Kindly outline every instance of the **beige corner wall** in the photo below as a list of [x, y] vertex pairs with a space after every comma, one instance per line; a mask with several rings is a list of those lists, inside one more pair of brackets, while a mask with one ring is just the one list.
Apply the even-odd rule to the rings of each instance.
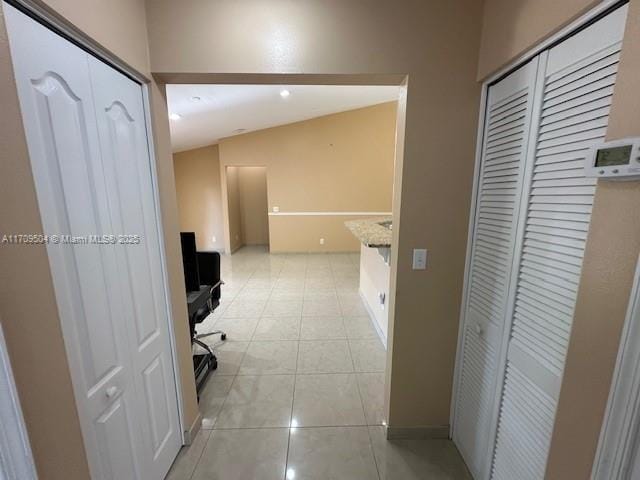
[[[40, 480], [87, 480], [89, 473], [75, 403], [49, 266], [45, 248], [40, 246], [0, 246], [0, 304], [2, 323], [37, 469]], [[0, 232], [37, 233], [42, 231], [11, 62], [3, 17], [0, 21], [0, 102], [2, 109], [0, 120], [0, 143], [2, 147], [3, 169], [0, 178]], [[152, 83], [151, 90], [153, 128], [158, 133], [155, 144], [170, 291], [180, 367], [185, 422], [189, 426], [196, 418], [198, 413], [192, 367], [178, 232], [178, 224], [166, 105], [162, 90]], [[67, 21], [125, 62], [145, 75], [149, 73], [144, 6], [143, 0], [97, 0], [89, 2], [48, 0], [47, 4], [52, 14]], [[37, 292], [37, 302], [33, 301], [33, 291]]]
[[[396, 297], [389, 300], [395, 316], [389, 339], [391, 379], [388, 389], [388, 422], [393, 426], [437, 426], [448, 425], [469, 213], [480, 88], [475, 80], [483, 4], [475, 0], [454, 0], [447, 2], [357, 0], [328, 0], [241, 2], [234, 0], [147, 0], [147, 15], [152, 71], [165, 81], [200, 82], [257, 81], [294, 82], [400, 82], [408, 75], [406, 103], [397, 145], [394, 199], [394, 249], [392, 261], [392, 288]], [[425, 247], [430, 250], [430, 268], [424, 271], [411, 270], [412, 248]], [[268, 74], [290, 75], [274, 78]], [[224, 142], [220, 151], [224, 162]]]
[[240, 203], [240, 215], [242, 227], [242, 240], [245, 245], [269, 245], [269, 239], [267, 187], [266, 167], [256, 166], [248, 166], [238, 168], [238, 184]]
[[224, 224], [223, 220], [220, 169], [217, 145], [204, 147], [173, 154], [178, 209], [181, 231], [194, 231], [196, 235], [196, 243], [199, 251], [224, 251]]
[[221, 171], [224, 176], [223, 187], [223, 198], [227, 201], [223, 202], [226, 206], [225, 213], [226, 211], [227, 245], [230, 245], [229, 251], [233, 252], [244, 245], [243, 240], [242, 222], [240, 200], [239, 177], [238, 167], [230, 166], [225, 168]]
[[[220, 160], [222, 169], [227, 165], [261, 165], [266, 167], [269, 211], [278, 206], [280, 213], [299, 212], [391, 212], [397, 103], [389, 102], [373, 106], [334, 114], [232, 137], [220, 140]], [[261, 219], [268, 219], [271, 252], [346, 251], [359, 251], [359, 244], [344, 226], [344, 221], [351, 219], [340, 215], [318, 216], [265, 216]], [[244, 236], [249, 235], [248, 225], [243, 222]], [[320, 237], [325, 239], [324, 245], [320, 245]], [[251, 243], [245, 238], [244, 243]]]
[[[607, 400], [636, 264], [640, 250], [640, 217], [634, 207], [640, 205], [640, 182], [602, 182], [598, 184], [587, 243], [575, 315], [550, 451], [546, 478], [556, 480], [585, 480], [590, 475]], [[480, 55], [479, 77], [483, 76], [506, 64], [513, 58], [567, 24], [595, 3], [589, 0], [573, 0], [562, 2], [531, 0], [508, 1], [504, 0], [486, 0], [484, 14], [485, 24]], [[607, 137], [613, 139], [640, 135], [640, 8], [640, 0], [631, 0]]]
[[597, 0], [487, 0], [484, 2], [483, 25], [478, 70], [478, 78], [482, 79], [504, 66], [524, 53], [599, 3]]

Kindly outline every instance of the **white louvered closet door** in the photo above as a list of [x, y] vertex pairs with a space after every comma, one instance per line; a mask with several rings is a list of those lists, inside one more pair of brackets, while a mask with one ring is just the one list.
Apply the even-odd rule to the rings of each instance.
[[540, 56], [542, 92], [532, 130], [535, 153], [527, 162], [529, 169], [522, 213], [526, 215], [519, 251], [519, 264], [512, 319], [491, 477], [496, 480], [543, 480], [572, 323], [583, 257], [591, 213], [596, 181], [584, 176], [584, 160], [588, 147], [604, 140], [615, 81], [627, 8], [623, 6]]
[[465, 313], [462, 362], [458, 369], [458, 376], [453, 437], [472, 472], [477, 476], [485, 469], [491, 456], [490, 432], [492, 413], [496, 399], [496, 383], [498, 375], [498, 361], [503, 340], [515, 240], [515, 226], [518, 216], [532, 106], [533, 91], [537, 67], [536, 59], [490, 88], [488, 93], [482, 161], [478, 191]]

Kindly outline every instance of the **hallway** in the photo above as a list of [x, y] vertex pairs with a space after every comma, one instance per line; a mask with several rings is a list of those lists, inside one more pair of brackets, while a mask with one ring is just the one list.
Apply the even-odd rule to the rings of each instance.
[[383, 424], [383, 396], [386, 353], [358, 295], [359, 254], [269, 254], [264, 247], [245, 247], [231, 256], [222, 256], [222, 277], [224, 281], [221, 306], [198, 328], [199, 334], [219, 328], [228, 334], [225, 344], [215, 343], [220, 337], [210, 337], [220, 364], [209, 380], [199, 400], [203, 421], [202, 429], [191, 446], [182, 450], [167, 478], [171, 480], [330, 479], [469, 479], [458, 452], [449, 440], [416, 440], [386, 441]]

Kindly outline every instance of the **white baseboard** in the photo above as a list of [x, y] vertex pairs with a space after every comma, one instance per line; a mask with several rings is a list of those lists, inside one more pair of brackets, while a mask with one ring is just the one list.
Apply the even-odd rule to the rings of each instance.
[[202, 423], [202, 414], [199, 412], [196, 418], [188, 430], [185, 431], [183, 435], [183, 445], [191, 445], [197, 434], [200, 431]]
[[366, 309], [369, 317], [376, 331], [386, 350], [387, 348], [387, 337], [383, 333], [380, 327], [377, 322], [374, 314], [370, 306], [367, 302], [363, 293], [359, 288], [358, 290], [359, 294]]

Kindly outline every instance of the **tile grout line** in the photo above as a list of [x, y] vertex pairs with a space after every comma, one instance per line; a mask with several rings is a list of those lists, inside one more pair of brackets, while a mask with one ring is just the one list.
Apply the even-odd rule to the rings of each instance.
[[208, 444], [211, 438], [213, 431], [214, 430], [209, 430], [208, 436], [204, 446], [198, 457], [197, 461], [195, 463], [190, 475], [189, 476], [187, 480], [191, 480], [195, 474], [196, 471], [201, 461]]

